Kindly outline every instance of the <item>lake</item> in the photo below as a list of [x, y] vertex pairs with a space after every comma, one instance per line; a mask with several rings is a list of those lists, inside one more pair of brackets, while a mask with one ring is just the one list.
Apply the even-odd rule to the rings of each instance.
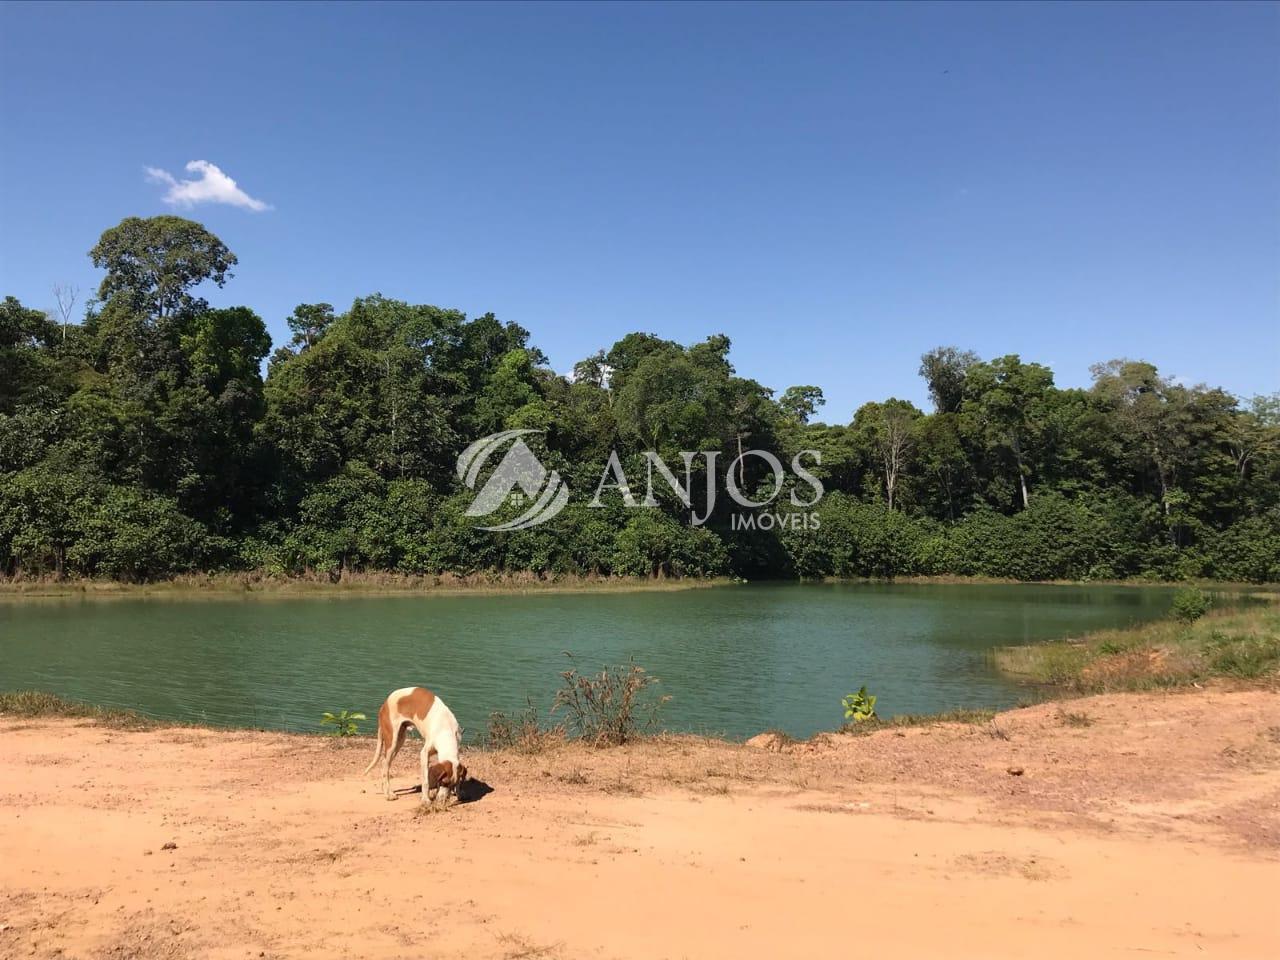
[[18, 600], [0, 603], [0, 690], [39, 689], [102, 705], [133, 708], [154, 717], [223, 725], [315, 731], [321, 713], [350, 707], [373, 717], [382, 698], [394, 687], [423, 683], [444, 696], [473, 740], [481, 736], [490, 710], [520, 710], [527, 696], [546, 709], [571, 651], [583, 669], [634, 660], [662, 680], [660, 691], [672, 697], [661, 716], [668, 729], [742, 737], [773, 727], [801, 737], [842, 723], [841, 697], [866, 683], [882, 716], [973, 706], [1009, 707], [1029, 692], [998, 674], [989, 662], [991, 648], [1143, 622], [1166, 614], [1172, 596], [1167, 589], [1096, 586], [860, 584], [757, 584], [670, 591], [223, 599]]

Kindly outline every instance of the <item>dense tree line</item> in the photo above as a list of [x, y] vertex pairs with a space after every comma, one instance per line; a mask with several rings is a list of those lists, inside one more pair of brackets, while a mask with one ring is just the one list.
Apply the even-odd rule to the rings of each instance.
[[[987, 360], [947, 346], [921, 358], [933, 412], [895, 398], [863, 405], [847, 425], [817, 422], [823, 392], [815, 386], [792, 386], [779, 394], [735, 372], [724, 335], [688, 346], [634, 332], [559, 376], [516, 323], [370, 295], [341, 313], [325, 303], [299, 305], [288, 319], [292, 340], [274, 351], [262, 320], [248, 307], [214, 309], [194, 293], [201, 283], [225, 284], [237, 261], [232, 251], [197, 223], [167, 216], [124, 221], [104, 233], [89, 255], [106, 274], [81, 323], [62, 322], [9, 296], [0, 307], [0, 572], [9, 577], [81, 575], [144, 579], [191, 571], [245, 569], [281, 574], [383, 570], [410, 573], [534, 572], [635, 575], [856, 576], [971, 574], [1019, 578], [1207, 577], [1259, 581], [1280, 579], [1280, 395], [1241, 401], [1222, 390], [1172, 381], [1147, 362], [1120, 360], [1097, 365], [1091, 389], [1059, 389], [1049, 368], [1010, 355]], [[812, 525], [762, 530], [732, 530], [730, 513], [741, 509], [722, 495], [705, 526], [659, 479], [656, 508], [628, 509], [616, 487], [588, 506], [613, 448], [637, 489], [648, 475], [641, 451], [654, 449], [679, 468], [681, 450], [723, 451], [711, 475], [696, 461], [690, 472], [694, 506], [741, 449], [773, 450], [785, 464], [800, 450], [820, 450], [821, 466], [806, 462], [827, 488]], [[546, 525], [507, 533], [480, 532], [465, 511], [473, 496], [453, 472], [457, 453], [481, 435], [512, 428], [537, 428], [535, 450], [576, 492], [568, 508]], [[735, 465], [735, 483], [764, 500], [775, 479], [758, 457]]]

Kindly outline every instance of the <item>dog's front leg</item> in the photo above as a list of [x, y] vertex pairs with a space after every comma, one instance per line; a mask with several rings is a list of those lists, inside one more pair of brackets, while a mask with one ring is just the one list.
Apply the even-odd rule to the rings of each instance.
[[430, 771], [431, 757], [435, 754], [429, 742], [423, 748], [420, 754], [422, 786], [421, 802], [426, 805], [433, 803], [438, 791], [437, 786], [431, 782], [431, 775]]

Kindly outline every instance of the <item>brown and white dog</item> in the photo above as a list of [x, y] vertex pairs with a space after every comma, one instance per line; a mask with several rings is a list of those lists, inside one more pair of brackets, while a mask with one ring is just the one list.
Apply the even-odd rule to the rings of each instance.
[[422, 803], [432, 803], [442, 787], [446, 804], [450, 794], [454, 794], [467, 776], [466, 767], [459, 762], [460, 728], [454, 715], [441, 699], [423, 687], [409, 687], [392, 691], [378, 711], [378, 740], [375, 756], [362, 775], [367, 775], [381, 759], [384, 790], [387, 801], [396, 799], [390, 785], [390, 766], [403, 744], [411, 723], [425, 742], [421, 752], [422, 786]]

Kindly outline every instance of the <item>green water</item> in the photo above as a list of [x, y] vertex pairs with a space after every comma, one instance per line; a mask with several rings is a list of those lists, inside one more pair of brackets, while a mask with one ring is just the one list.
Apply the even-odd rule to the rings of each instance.
[[841, 723], [840, 697], [864, 683], [878, 696], [880, 713], [929, 712], [963, 706], [1009, 706], [1027, 693], [992, 669], [988, 655], [993, 646], [1073, 635], [1090, 629], [1127, 625], [1164, 615], [1171, 595], [1161, 588], [862, 584], [834, 585], [764, 584], [667, 592], [198, 600], [28, 601], [0, 603], [0, 690], [35, 688], [104, 705], [134, 708], [152, 716], [224, 725], [312, 730], [323, 711], [350, 708], [372, 714], [389, 689], [412, 684], [428, 685], [448, 701], [472, 739], [481, 734], [490, 710], [522, 708], [526, 694], [548, 706], [568, 650], [587, 668], [634, 658], [662, 681], [662, 690], [672, 698], [663, 715], [665, 727], [739, 737], [775, 727], [800, 737]]

